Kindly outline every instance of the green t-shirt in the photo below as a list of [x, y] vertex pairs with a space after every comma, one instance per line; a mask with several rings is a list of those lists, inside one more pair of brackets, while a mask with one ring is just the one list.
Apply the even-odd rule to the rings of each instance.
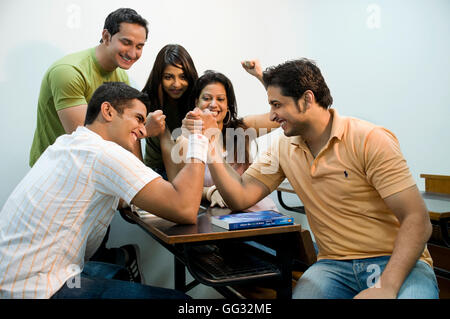
[[39, 95], [37, 111], [37, 124], [30, 152], [29, 165], [33, 166], [34, 164], [47, 147], [55, 142], [56, 138], [66, 133], [58, 116], [57, 111], [70, 107], [86, 104], [89, 102], [95, 90], [103, 83], [115, 81], [129, 83], [128, 76], [124, 70], [118, 68], [111, 72], [104, 71], [99, 64], [95, 55], [95, 47], [83, 51], [68, 55], [57, 61], [47, 70], [42, 81]]

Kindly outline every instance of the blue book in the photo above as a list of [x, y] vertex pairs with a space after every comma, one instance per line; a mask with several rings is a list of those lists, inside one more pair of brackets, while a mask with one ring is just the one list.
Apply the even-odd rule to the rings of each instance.
[[284, 214], [273, 211], [267, 210], [269, 211], [246, 212], [215, 216], [211, 216], [211, 220], [212, 224], [216, 225], [223, 228], [230, 230], [234, 230], [250, 228], [266, 227], [288, 225], [293, 224], [293, 218]]

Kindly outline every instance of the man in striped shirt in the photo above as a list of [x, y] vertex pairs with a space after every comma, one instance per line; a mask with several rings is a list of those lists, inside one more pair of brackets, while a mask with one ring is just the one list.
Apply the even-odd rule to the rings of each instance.
[[[88, 104], [94, 92], [102, 83], [116, 81], [130, 84], [129, 78], [126, 72], [140, 59], [148, 36], [148, 22], [132, 8], [120, 8], [110, 13], [106, 18], [101, 35], [100, 44], [85, 50], [67, 55], [56, 61], [49, 67], [42, 80], [37, 107], [37, 117], [36, 128], [30, 152], [29, 164], [31, 168], [47, 147], [54, 143], [57, 137], [64, 134], [71, 134], [79, 126], [83, 125]], [[142, 282], [142, 278], [137, 263], [137, 246], [129, 244], [118, 248], [105, 248], [108, 237], [108, 232], [102, 244], [91, 260], [118, 264], [126, 266], [128, 270], [122, 275], [118, 274], [116, 278], [129, 278], [136, 282]], [[135, 143], [133, 151], [137, 156], [141, 157], [140, 143]]]
[[[0, 298], [48, 298], [53, 297], [86, 298], [182, 298], [187, 296], [174, 290], [147, 286], [130, 282], [79, 276], [85, 263], [99, 246], [121, 200], [177, 223], [195, 223], [202, 192], [208, 139], [200, 134], [190, 136], [189, 159], [187, 164], [172, 183], [166, 181], [140, 161], [131, 151], [136, 141], [147, 136], [146, 118], [148, 102], [147, 95], [120, 82], [110, 82], [102, 85], [97, 89], [88, 105], [85, 124], [70, 135], [62, 135], [47, 149], [9, 197], [0, 213]], [[73, 278], [78, 278], [80, 282], [73, 284]], [[162, 121], [161, 132], [165, 129]]]

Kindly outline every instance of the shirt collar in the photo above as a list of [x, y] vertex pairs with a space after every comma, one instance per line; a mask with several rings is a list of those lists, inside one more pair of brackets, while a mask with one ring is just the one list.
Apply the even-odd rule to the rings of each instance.
[[[327, 111], [329, 111], [332, 117], [332, 126], [329, 140], [331, 140], [335, 137], [340, 140], [341, 140], [344, 132], [344, 123], [345, 125], [343, 118], [339, 116], [337, 111], [334, 109], [330, 109]], [[289, 137], [290, 141], [291, 144], [300, 147], [307, 150], [307, 146], [305, 142], [302, 137], [303, 136], [298, 135], [300, 136], [295, 136]]]
[[105, 76], [112, 72], [113, 71], [107, 71], [102, 68], [96, 56], [96, 48], [98, 47], [93, 47], [95, 48], [91, 48], [91, 57], [93, 61], [95, 66], [100, 74], [103, 76]]
[[340, 140], [342, 139], [344, 132], [344, 128], [345, 122], [343, 118], [339, 116], [337, 111], [334, 109], [329, 109], [329, 112], [332, 114], [333, 118], [332, 128], [331, 130], [330, 139], [334, 137], [335, 137]]
[[82, 134], [86, 134], [91, 135], [96, 138], [104, 140], [103, 139], [99, 134], [98, 134], [84, 126], [78, 126], [74, 133], [75, 134], [79, 135]]

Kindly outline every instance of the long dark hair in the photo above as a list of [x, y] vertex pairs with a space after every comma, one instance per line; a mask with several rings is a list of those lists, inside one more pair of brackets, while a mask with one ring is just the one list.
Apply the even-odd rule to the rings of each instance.
[[[177, 127], [181, 127], [181, 120], [187, 112], [193, 109], [194, 105], [188, 104], [188, 99], [191, 93], [192, 88], [195, 82], [199, 78], [193, 60], [185, 48], [178, 44], [168, 44], [161, 49], [157, 55], [152, 69], [146, 84], [142, 91], [148, 94], [150, 98], [151, 107], [151, 111], [158, 109], [162, 109], [165, 114], [165, 101], [167, 101], [167, 95], [161, 87], [163, 73], [166, 67], [170, 65], [177, 67], [181, 66], [183, 70], [188, 83], [188, 88], [180, 98], [178, 102], [179, 113], [181, 117], [180, 119]], [[172, 130], [175, 128], [169, 128]]]
[[[234, 153], [234, 161], [237, 162], [237, 150], [236, 146], [238, 142], [238, 134], [245, 131], [248, 128], [245, 124], [242, 118], [238, 118], [237, 109], [237, 103], [233, 86], [231, 81], [222, 73], [211, 70], [207, 70], [195, 83], [192, 89], [192, 93], [189, 100], [189, 105], [195, 105], [196, 100], [199, 99], [202, 91], [207, 85], [215, 83], [220, 83], [224, 86], [226, 93], [229, 111], [224, 119], [222, 133], [224, 146], [227, 150], [226, 146], [232, 142], [227, 140], [233, 137]], [[250, 144], [251, 142], [248, 136], [244, 136], [245, 142], [245, 163], [248, 164], [251, 162], [250, 151]], [[235, 129], [234, 133], [231, 137], [227, 132], [227, 128]], [[235, 130], [241, 128], [242, 130]]]

